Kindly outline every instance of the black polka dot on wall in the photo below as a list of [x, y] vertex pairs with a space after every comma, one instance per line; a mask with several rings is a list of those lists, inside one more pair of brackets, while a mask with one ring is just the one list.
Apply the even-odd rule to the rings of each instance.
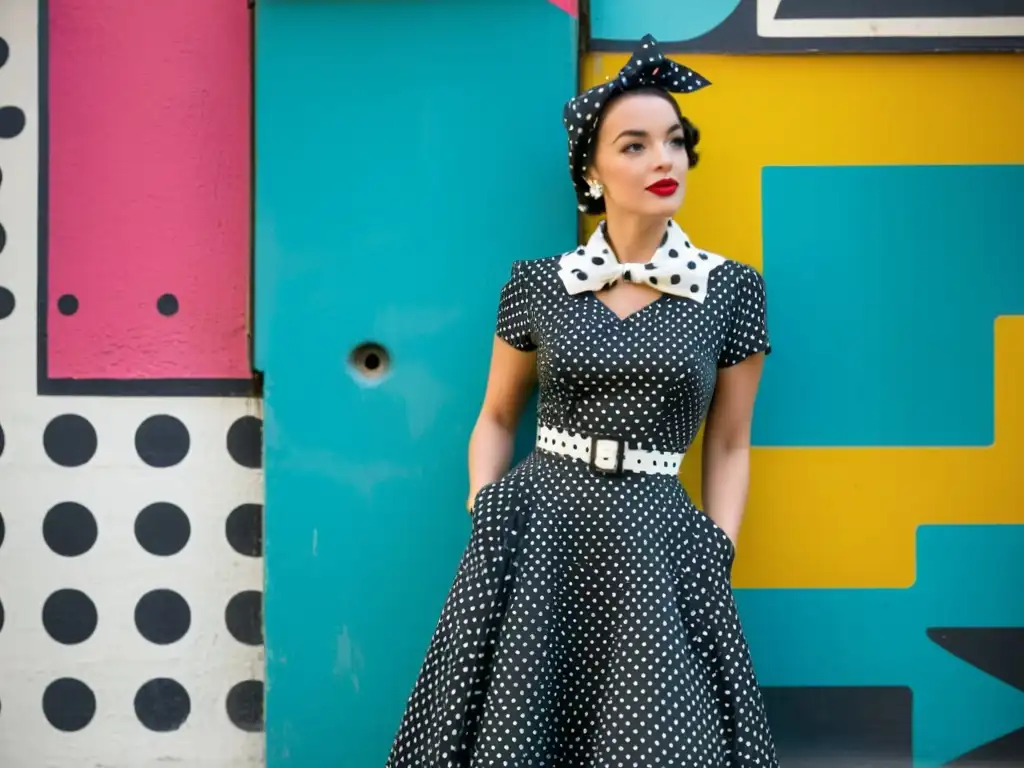
[[6, 244], [7, 238], [6, 231], [2, 224], [0, 224], [0, 253], [2, 253]]
[[179, 311], [179, 303], [177, 298], [172, 294], [168, 293], [160, 296], [157, 301], [157, 309], [160, 314], [166, 316], [171, 316], [175, 314]]
[[51, 638], [64, 645], [74, 645], [85, 641], [93, 634], [97, 625], [97, 610], [92, 600], [83, 592], [72, 589], [62, 589], [50, 595], [44, 603], [42, 614], [44, 627]]
[[227, 436], [227, 449], [229, 454], [235, 462], [245, 467], [252, 468], [258, 468], [262, 466], [262, 434], [263, 424], [261, 419], [253, 416], [245, 416], [236, 420], [229, 429]]
[[165, 732], [177, 730], [184, 724], [190, 713], [191, 705], [190, 698], [185, 688], [176, 680], [165, 678], [157, 678], [148, 681], [138, 689], [134, 701], [134, 707], [137, 718], [150, 731]]
[[5, 443], [5, 436], [3, 430], [2, 425], [0, 425], [0, 456], [2, 456], [4, 451]]
[[5, 525], [3, 516], [1, 511], [0, 514], [0, 546], [2, 546], [5, 536]]
[[262, 598], [261, 591], [247, 590], [235, 594], [228, 603], [225, 612], [225, 620], [228, 630], [237, 641], [248, 645], [259, 645], [263, 643]]
[[155, 644], [164, 645], [178, 641], [189, 631], [191, 620], [191, 614], [189, 606], [185, 599], [178, 593], [167, 589], [158, 589], [146, 593], [137, 603], [134, 616], [136, 628], [144, 638]]
[[9, 55], [9, 46], [4, 38], [0, 37], [0, 68], [7, 62]]
[[136, 517], [134, 530], [137, 541], [148, 553], [160, 556], [168, 556], [176, 554], [184, 548], [190, 538], [191, 530], [189, 518], [181, 508], [169, 502], [156, 502], [145, 507]]
[[0, 107], [0, 139], [9, 139], [18, 136], [22, 131], [26, 124], [26, 120], [25, 113], [20, 108], [13, 106]]
[[156, 415], [146, 419], [137, 429], [135, 437], [135, 447], [140, 458], [151, 467], [164, 468], [178, 464], [184, 459], [190, 449], [190, 438], [188, 430], [180, 420], [170, 415]]
[[240, 554], [253, 557], [261, 557], [263, 544], [263, 527], [262, 523], [263, 507], [259, 504], [244, 504], [235, 508], [228, 516], [225, 527], [226, 538], [233, 549]]
[[13, 313], [15, 305], [15, 300], [13, 295], [7, 288], [0, 286], [0, 319], [3, 319], [9, 316]]
[[88, 725], [94, 717], [96, 709], [96, 698], [89, 686], [79, 680], [72, 678], [61, 678], [49, 684], [44, 691], [42, 705], [45, 716], [52, 726], [62, 731], [71, 732], [80, 730]]
[[73, 315], [79, 310], [79, 302], [76, 296], [70, 294], [66, 294], [59, 297], [57, 301], [57, 310], [63, 315], [68, 316]]
[[67, 414], [56, 417], [47, 424], [43, 436], [44, 448], [48, 457], [57, 464], [67, 467], [77, 467], [85, 464], [94, 456], [98, 444], [96, 431], [90, 422], [79, 415]]
[[226, 699], [226, 708], [228, 716], [232, 723], [241, 730], [252, 732], [258, 732], [263, 730], [264, 711], [264, 686], [262, 682], [257, 680], [247, 680], [238, 683], [231, 688]]
[[90, 550], [97, 540], [98, 532], [96, 520], [91, 511], [77, 502], [61, 502], [50, 509], [45, 516], [43, 522], [43, 536], [46, 543], [54, 553], [67, 557], [79, 556]]
[[0, 630], [4, 629], [3, 628], [4, 622], [4, 615], [5, 617], [2, 599], [0, 599]]

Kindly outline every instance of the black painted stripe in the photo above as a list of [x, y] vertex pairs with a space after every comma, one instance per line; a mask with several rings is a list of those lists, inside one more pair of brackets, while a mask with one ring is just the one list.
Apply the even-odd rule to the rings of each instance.
[[888, 768], [909, 768], [912, 764], [912, 691], [909, 687], [898, 686], [802, 687], [767, 687], [763, 689], [767, 714], [782, 765], [788, 768], [813, 768], [876, 765], [884, 765]]

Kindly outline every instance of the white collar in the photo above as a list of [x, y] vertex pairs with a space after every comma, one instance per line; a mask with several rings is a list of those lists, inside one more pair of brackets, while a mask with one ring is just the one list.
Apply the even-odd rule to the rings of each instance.
[[726, 261], [724, 257], [700, 249], [694, 246], [684, 231], [674, 221], [669, 220], [661, 243], [650, 260], [645, 263], [619, 263], [605, 236], [603, 222], [596, 229], [585, 245], [563, 255], [559, 261], [559, 275], [570, 294], [601, 290], [612, 285], [620, 279], [647, 285], [663, 292], [703, 303], [706, 296], [710, 272]]

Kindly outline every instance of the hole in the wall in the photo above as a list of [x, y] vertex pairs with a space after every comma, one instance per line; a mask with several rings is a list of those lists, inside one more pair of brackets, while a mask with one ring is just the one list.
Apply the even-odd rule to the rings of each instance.
[[377, 383], [387, 375], [390, 369], [390, 355], [384, 347], [372, 342], [366, 342], [354, 348], [349, 357], [349, 365], [351, 369], [358, 378], [369, 383]]

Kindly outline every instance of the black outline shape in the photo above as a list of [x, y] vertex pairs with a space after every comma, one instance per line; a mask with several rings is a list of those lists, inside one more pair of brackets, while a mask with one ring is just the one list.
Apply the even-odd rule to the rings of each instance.
[[1024, 728], [1020, 728], [994, 740], [988, 742], [964, 754], [945, 764], [950, 768], [978, 768], [982, 766], [1001, 766], [1008, 768], [1024, 765]]
[[[1024, 627], [929, 627], [926, 631], [928, 638], [945, 651], [982, 672], [1020, 691], [1024, 691]], [[1019, 728], [980, 745], [954, 759], [946, 766], [959, 766], [996, 765], [1015, 766], [1024, 764], [1024, 728]]]
[[1019, 690], [1024, 692], [1024, 627], [929, 627], [926, 632], [929, 639], [944, 650], [981, 671]]
[[[36, 329], [37, 333], [37, 394], [43, 396], [61, 396], [258, 397], [260, 392], [255, 377], [243, 379], [177, 378], [142, 379], [101, 379], [51, 378], [49, 374], [47, 348], [48, 333], [49, 285], [48, 261], [49, 249], [48, 229], [49, 225], [49, 126], [50, 120], [48, 84], [49, 72], [49, 0], [38, 0], [38, 147], [38, 224]], [[255, 277], [250, 237], [250, 296]], [[253, 335], [252, 310], [250, 305], [247, 335]], [[254, 112], [250, 117], [250, 140], [252, 136]], [[252, 230], [254, 216], [250, 215], [249, 229]], [[252, 356], [250, 351], [249, 363], [252, 367]]]
[[1024, 0], [781, 0], [775, 19], [833, 19], [837, 20], [875, 18], [978, 18], [1024, 15]]
[[[952, 52], [1009, 52], [1024, 51], [1024, 37], [907, 37], [763, 38], [758, 35], [756, 22], [757, 0], [741, 0], [735, 11], [717, 27], [703, 35], [689, 40], [659, 40], [660, 47], [667, 53], [783, 54], [900, 53], [925, 52], [929, 53]], [[606, 53], [628, 53], [636, 47], [636, 40], [592, 38], [586, 44], [587, 51]]]

